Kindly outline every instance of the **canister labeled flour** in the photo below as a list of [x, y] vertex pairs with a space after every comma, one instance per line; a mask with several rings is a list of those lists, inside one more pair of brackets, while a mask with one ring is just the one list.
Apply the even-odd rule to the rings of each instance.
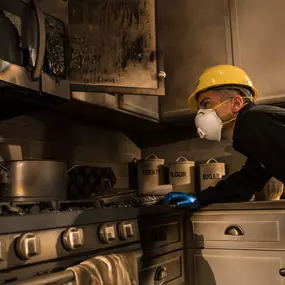
[[206, 164], [201, 164], [200, 167], [200, 187], [201, 191], [211, 186], [215, 186], [218, 182], [222, 180], [222, 178], [225, 174], [225, 164], [223, 163], [219, 163], [216, 159], [212, 158], [205, 163]]
[[174, 163], [169, 166], [169, 183], [173, 185], [181, 185], [188, 184], [189, 186], [187, 189], [189, 193], [194, 193], [195, 191], [195, 162], [193, 161], [189, 161], [183, 156], [179, 156]]
[[165, 160], [163, 159], [158, 158], [154, 154], [150, 154], [143, 159], [138, 161], [138, 187], [139, 193], [143, 195], [143, 191], [146, 189], [151, 189], [159, 185], [165, 184], [164, 183], [164, 164]]

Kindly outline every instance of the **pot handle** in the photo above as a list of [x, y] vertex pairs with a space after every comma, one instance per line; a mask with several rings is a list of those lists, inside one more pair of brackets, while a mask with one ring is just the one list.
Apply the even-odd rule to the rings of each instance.
[[211, 162], [219, 163], [218, 162], [216, 159], [212, 158], [211, 158], [205, 163], [207, 164]]
[[176, 162], [179, 162], [182, 158], [183, 160], [184, 161], [189, 161], [183, 156], [179, 156], [176, 160]]
[[101, 184], [103, 188], [106, 188], [104, 187], [105, 183], [109, 185], [108, 186], [110, 187], [110, 189], [103, 189], [106, 190], [111, 190], [113, 188], [111, 183], [109, 179], [106, 179], [102, 180]]
[[73, 166], [68, 169], [67, 168], [67, 173], [68, 173], [73, 169], [82, 165], [73, 165]]
[[0, 163], [0, 168], [4, 170], [5, 172], [9, 173], [9, 169], [5, 167], [1, 164]]
[[145, 160], [147, 160], [151, 157], [157, 159], [159, 158], [157, 156], [153, 154], [149, 154], [149, 155], [145, 157]]

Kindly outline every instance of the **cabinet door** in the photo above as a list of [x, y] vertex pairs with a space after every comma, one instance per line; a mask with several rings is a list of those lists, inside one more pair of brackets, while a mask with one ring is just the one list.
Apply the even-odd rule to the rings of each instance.
[[189, 223], [189, 228], [191, 236], [188, 240], [190, 248], [241, 249], [278, 250], [285, 250], [285, 226], [284, 222], [285, 218], [285, 212], [282, 210], [254, 210], [235, 211], [200, 211], [191, 216]]
[[140, 280], [140, 284], [145, 285], [161, 285], [165, 284], [170, 285], [180, 285], [185, 281], [184, 266], [184, 255], [182, 250], [178, 251], [163, 255], [154, 259], [144, 259], [142, 262], [142, 269], [139, 273]]
[[162, 44], [162, 48], [164, 52], [164, 62], [167, 75], [166, 80], [166, 96], [161, 98], [161, 119], [170, 119], [178, 116], [182, 118], [184, 115], [188, 116], [190, 111], [187, 105], [187, 99], [196, 86], [199, 77], [204, 70], [212, 65], [232, 63], [232, 57], [231, 40], [229, 18], [229, 8], [227, 0], [177, 0], [173, 6], [173, 0], [159, 0], [158, 5], [158, 29]]
[[70, 69], [71, 89], [75, 91], [94, 91], [108, 93], [146, 94], [155, 95], [164, 95], [164, 72], [159, 72], [158, 61], [158, 53], [156, 32], [155, 1], [151, 0], [120, 0], [112, 1], [90, 0], [70, 0], [69, 5], [70, 35], [71, 56]]
[[190, 284], [201, 285], [250, 285], [267, 285], [271, 284], [278, 285], [285, 285], [285, 277], [282, 277], [279, 272], [285, 265], [285, 252], [281, 251], [258, 251], [236, 250], [208, 250], [189, 250], [189, 267], [191, 273], [190, 276]]
[[142, 247], [144, 252], [144, 256], [159, 256], [164, 254], [170, 252], [181, 249], [184, 243], [183, 230], [183, 217], [179, 215], [176, 215], [172, 217], [164, 217], [156, 218], [139, 220], [139, 224]]
[[71, 97], [76, 100], [84, 102], [89, 104], [93, 104], [96, 105], [110, 109], [117, 110], [118, 108], [118, 96], [104, 93], [98, 93], [94, 94], [93, 92], [75, 92], [75, 91], [71, 93]]
[[249, 0], [231, 0], [231, 5], [232, 27], [234, 58], [234, 64], [244, 69], [252, 79], [258, 90], [260, 96], [258, 101], [261, 103], [273, 103], [285, 101], [285, 35], [284, 31], [285, 27], [285, 16], [284, 18], [285, 2], [282, 0], [275, 0], [274, 3], [269, 1]]
[[158, 103], [158, 97], [156, 96], [142, 96], [144, 95], [139, 96], [126, 94], [127, 95], [120, 95], [119, 98], [119, 107], [123, 110], [149, 118], [154, 119], [158, 121], [159, 120]]

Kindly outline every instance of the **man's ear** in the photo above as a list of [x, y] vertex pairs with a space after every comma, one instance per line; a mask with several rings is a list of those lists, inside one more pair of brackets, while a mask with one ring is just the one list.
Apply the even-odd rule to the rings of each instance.
[[239, 112], [242, 108], [244, 103], [243, 100], [242, 96], [238, 95], [233, 98], [233, 102], [232, 109], [233, 113], [235, 113]]

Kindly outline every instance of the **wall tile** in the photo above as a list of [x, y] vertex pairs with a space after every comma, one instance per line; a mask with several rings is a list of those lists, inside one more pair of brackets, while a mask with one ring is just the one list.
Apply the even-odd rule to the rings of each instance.
[[22, 116], [4, 121], [0, 122], [0, 143], [15, 144], [21, 145], [24, 159], [49, 159], [66, 161], [69, 164], [91, 165], [94, 166], [111, 167], [118, 178], [117, 188], [123, 187], [124, 188], [128, 187], [128, 162], [135, 158], [140, 158], [141, 154], [141, 150], [128, 137], [122, 133], [103, 129], [97, 126], [80, 123], [68, 118], [47, 112], [39, 112], [26, 116]]

